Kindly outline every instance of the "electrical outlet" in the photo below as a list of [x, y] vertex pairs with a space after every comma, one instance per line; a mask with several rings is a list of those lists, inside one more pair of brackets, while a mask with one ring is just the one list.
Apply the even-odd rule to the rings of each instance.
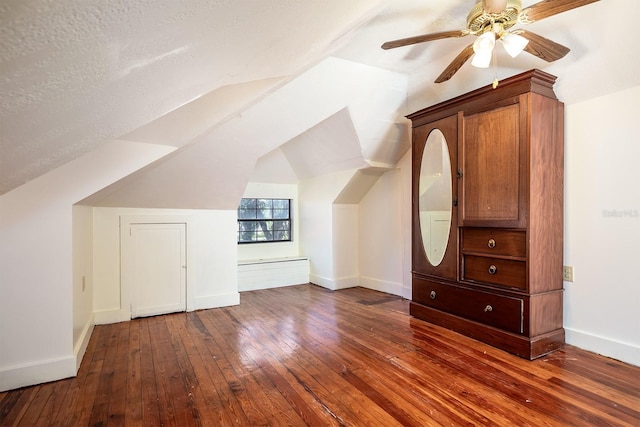
[[563, 279], [564, 281], [573, 282], [574, 280], [574, 275], [573, 266], [563, 266]]

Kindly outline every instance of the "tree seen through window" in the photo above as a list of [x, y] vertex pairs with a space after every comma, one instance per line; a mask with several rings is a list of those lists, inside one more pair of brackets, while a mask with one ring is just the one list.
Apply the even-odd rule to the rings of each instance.
[[291, 226], [290, 203], [290, 199], [274, 199], [242, 198], [238, 210], [238, 243], [253, 243], [264, 242], [287, 241], [291, 241]]

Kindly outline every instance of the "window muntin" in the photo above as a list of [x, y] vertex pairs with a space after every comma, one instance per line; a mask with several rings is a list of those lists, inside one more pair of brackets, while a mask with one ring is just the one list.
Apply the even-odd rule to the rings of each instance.
[[291, 199], [276, 199], [242, 198], [238, 210], [238, 244], [271, 242], [286, 241], [291, 241]]

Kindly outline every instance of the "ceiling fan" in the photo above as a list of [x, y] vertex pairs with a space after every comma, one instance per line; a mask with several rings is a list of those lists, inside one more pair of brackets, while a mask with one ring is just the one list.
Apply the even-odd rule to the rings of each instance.
[[560, 13], [601, 0], [543, 0], [523, 9], [521, 0], [478, 0], [467, 15], [467, 27], [462, 30], [444, 31], [395, 40], [384, 43], [381, 47], [385, 49], [389, 49], [441, 39], [461, 37], [472, 35], [478, 36], [475, 41], [460, 52], [434, 82], [439, 83], [449, 80], [462, 66], [467, 60], [473, 56], [472, 65], [483, 68], [489, 67], [496, 42], [500, 40], [509, 54], [514, 57], [524, 50], [529, 53], [550, 62], [563, 58], [571, 49], [532, 32], [518, 29], [512, 30], [513, 25], [519, 24], [529, 24]]

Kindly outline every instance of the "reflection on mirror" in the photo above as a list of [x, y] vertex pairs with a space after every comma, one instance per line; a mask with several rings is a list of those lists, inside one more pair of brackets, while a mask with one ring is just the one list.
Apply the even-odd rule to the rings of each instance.
[[423, 153], [421, 163], [419, 183], [419, 197], [418, 204], [420, 225], [424, 249], [430, 263], [435, 267], [441, 263], [447, 247], [451, 223], [452, 195], [451, 172], [450, 159], [446, 140], [442, 132], [438, 129], [433, 129], [427, 139]]

